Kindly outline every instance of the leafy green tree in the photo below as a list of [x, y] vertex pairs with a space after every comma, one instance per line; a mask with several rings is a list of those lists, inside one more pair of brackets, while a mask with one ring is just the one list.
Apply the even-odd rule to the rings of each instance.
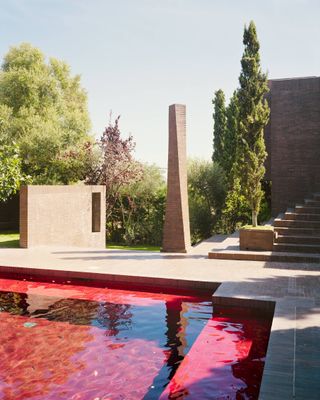
[[135, 143], [132, 136], [123, 139], [119, 126], [119, 116], [114, 122], [110, 121], [103, 134], [99, 143], [101, 151], [101, 162], [90, 173], [87, 178], [87, 183], [106, 185], [106, 226], [107, 240], [120, 243], [133, 244], [146, 244], [161, 245], [162, 229], [164, 217], [165, 199], [165, 181], [159, 168], [154, 165], [142, 164], [134, 159]]
[[233, 179], [231, 183], [229, 183], [228, 191], [226, 197], [224, 206], [222, 212], [221, 218], [218, 223], [218, 229], [224, 233], [232, 233], [238, 228], [242, 225], [248, 224], [250, 220], [250, 210], [247, 202], [244, 196], [239, 177], [233, 175]]
[[239, 79], [240, 87], [238, 91], [239, 107], [239, 151], [238, 156], [239, 170], [245, 197], [249, 205], [252, 212], [252, 225], [256, 226], [258, 222], [257, 218], [263, 193], [261, 186], [261, 181], [264, 177], [265, 171], [264, 163], [267, 155], [264, 140], [264, 130], [269, 118], [269, 108], [265, 96], [268, 91], [267, 80], [267, 75], [261, 72], [259, 50], [260, 46], [258, 41], [255, 24], [251, 21], [248, 27], [244, 29], [243, 43], [245, 47], [241, 62], [242, 70]]
[[10, 136], [10, 126], [12, 113], [9, 107], [0, 104], [0, 201], [6, 201], [19, 190], [21, 183], [27, 182], [28, 177], [24, 175], [21, 169], [21, 161], [19, 148], [15, 142], [9, 143], [8, 137]]
[[156, 165], [140, 164], [141, 174], [140, 179], [125, 183], [118, 187], [118, 191], [107, 221], [107, 241], [129, 244], [137, 244], [160, 245], [162, 238], [162, 232], [164, 217], [166, 194], [166, 185], [160, 169]]
[[12, 109], [9, 107], [0, 103], [0, 142], [3, 146], [3, 144], [15, 143], [11, 139], [11, 132], [10, 132], [12, 125]]
[[11, 145], [0, 144], [0, 202], [8, 200], [12, 196], [19, 190], [21, 183], [25, 182], [27, 178], [23, 174], [21, 170], [21, 160], [19, 156], [19, 150], [17, 146], [13, 144]]
[[238, 160], [239, 140], [239, 136], [238, 132], [239, 128], [239, 117], [238, 92], [234, 91], [226, 111], [227, 120], [226, 127], [224, 154], [225, 162], [225, 170], [227, 181], [227, 192], [220, 219], [218, 221], [216, 225], [216, 230], [225, 233], [232, 233], [237, 228], [243, 224], [248, 224], [250, 220], [248, 216], [250, 212], [246, 199], [241, 188], [241, 184], [239, 176], [239, 164]]
[[142, 164], [142, 175], [141, 179], [127, 186], [122, 189], [121, 205], [122, 225], [124, 229], [124, 233], [123, 238], [126, 243], [136, 243], [156, 245], [160, 245], [162, 240], [162, 234], [164, 219], [166, 195], [166, 185], [163, 176], [159, 167], [154, 164]]
[[224, 168], [225, 160], [225, 145], [226, 123], [226, 117], [225, 96], [223, 91], [220, 88], [215, 94], [214, 98], [212, 102], [214, 106], [214, 111], [213, 116], [214, 120], [213, 145], [213, 153], [212, 160], [217, 163]]
[[90, 122], [87, 107], [87, 96], [80, 84], [80, 76], [71, 76], [70, 67], [65, 63], [52, 58], [47, 63], [42, 51], [26, 43], [11, 48], [4, 58], [0, 74], [0, 120], [4, 121], [7, 129], [2, 129], [0, 139], [9, 145], [14, 142], [18, 143], [22, 160], [21, 168], [24, 173], [32, 176], [34, 183], [69, 183], [84, 179], [90, 164], [94, 161], [92, 148], [93, 140], [89, 134]]
[[193, 159], [188, 161], [188, 188], [189, 200], [190, 222], [192, 244], [211, 236], [214, 232], [215, 225], [219, 220], [226, 193], [226, 183], [224, 171], [219, 164], [203, 160]]

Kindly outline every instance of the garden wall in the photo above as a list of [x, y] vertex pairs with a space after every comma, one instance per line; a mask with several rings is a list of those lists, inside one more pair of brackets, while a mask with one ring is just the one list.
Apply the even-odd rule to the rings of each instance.
[[29, 247], [45, 245], [105, 248], [105, 186], [99, 186], [76, 185], [70, 186], [34, 186], [23, 186], [20, 191], [20, 247]]

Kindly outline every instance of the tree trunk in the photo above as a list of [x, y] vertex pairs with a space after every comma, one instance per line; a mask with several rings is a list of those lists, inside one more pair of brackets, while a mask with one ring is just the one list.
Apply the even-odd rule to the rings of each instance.
[[252, 211], [252, 223], [253, 227], [256, 227], [258, 225], [257, 218], [257, 213], [256, 211]]

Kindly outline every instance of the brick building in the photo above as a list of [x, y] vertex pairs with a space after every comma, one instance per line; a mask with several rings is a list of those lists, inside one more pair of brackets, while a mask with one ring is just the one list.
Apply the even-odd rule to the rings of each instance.
[[279, 212], [284, 212], [286, 208], [302, 201], [305, 197], [314, 192], [320, 191], [320, 77], [306, 77], [303, 78], [269, 80], [269, 89], [268, 100], [271, 112], [269, 123], [265, 131], [265, 135], [268, 158], [266, 162], [266, 178], [272, 182], [271, 194], [272, 204], [272, 213], [275, 217]]

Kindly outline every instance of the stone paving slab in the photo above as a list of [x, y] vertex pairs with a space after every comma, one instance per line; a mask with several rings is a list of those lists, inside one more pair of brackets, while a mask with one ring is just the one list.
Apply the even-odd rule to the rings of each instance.
[[32, 271], [47, 269], [56, 274], [64, 273], [68, 276], [73, 276], [78, 273], [99, 276], [107, 274], [116, 278], [120, 276], [129, 282], [133, 280], [143, 282], [146, 277], [153, 281], [173, 279], [177, 282], [189, 281], [190, 286], [200, 282], [204, 285], [221, 284], [214, 294], [213, 301], [237, 301], [254, 300], [251, 304], [262, 304], [276, 304], [260, 395], [260, 399], [308, 399], [319, 398], [320, 371], [319, 367], [320, 337], [320, 267], [316, 264], [284, 263], [254, 261], [210, 260], [206, 257], [209, 250], [225, 244], [224, 241], [232, 241], [232, 237], [216, 236], [194, 248], [187, 255], [135, 251], [67, 248], [0, 249], [0, 266], [6, 266], [17, 272], [17, 267], [28, 268]]

